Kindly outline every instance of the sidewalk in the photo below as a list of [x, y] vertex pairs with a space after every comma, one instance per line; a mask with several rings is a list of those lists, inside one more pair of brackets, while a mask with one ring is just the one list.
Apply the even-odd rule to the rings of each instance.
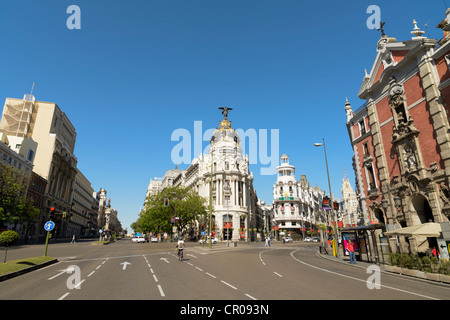
[[327, 247], [328, 255], [319, 252], [318, 250], [317, 255], [325, 259], [336, 262], [349, 265], [355, 267], [361, 268], [367, 270], [369, 266], [375, 265], [379, 267], [381, 272], [395, 276], [404, 277], [414, 280], [423, 281], [444, 285], [450, 285], [450, 276], [434, 273], [423, 272], [421, 271], [390, 266], [390, 265], [380, 263], [380, 264], [364, 261], [357, 261], [356, 264], [350, 264], [350, 260], [349, 256], [343, 255], [342, 250], [339, 253], [339, 258], [332, 255], [332, 249], [330, 255], [330, 251]]

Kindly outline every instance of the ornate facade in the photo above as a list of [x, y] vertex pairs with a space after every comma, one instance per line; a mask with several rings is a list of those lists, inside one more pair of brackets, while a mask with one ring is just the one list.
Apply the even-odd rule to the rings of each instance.
[[[450, 204], [448, 191], [450, 171], [450, 143], [448, 113], [450, 109], [450, 42], [441, 40], [440, 47], [436, 46], [437, 40], [425, 38], [415, 19], [412, 39], [400, 42], [393, 38], [383, 34], [377, 45], [377, 54], [370, 73], [366, 73], [358, 96], [367, 102], [354, 112], [348, 100], [345, 106], [348, 131], [354, 153], [354, 166], [357, 186], [366, 222], [380, 222], [385, 224], [388, 230], [430, 222], [448, 223], [450, 215]], [[404, 252], [425, 252], [437, 246], [435, 238], [411, 237], [400, 239], [399, 249]], [[395, 239], [391, 239], [391, 248], [396, 251]], [[446, 28], [446, 19], [440, 26]]]
[[284, 154], [280, 157], [280, 166], [276, 167], [277, 175], [277, 180], [273, 187], [273, 226], [277, 238], [290, 235], [293, 239], [306, 238], [308, 230], [317, 229], [317, 224], [328, 224], [325, 212], [322, 208], [322, 203], [325, 193], [317, 187], [312, 188], [304, 175], [297, 181], [295, 177], [295, 166], [289, 164], [289, 157]]
[[200, 154], [198, 158], [195, 158], [187, 169], [182, 171], [177, 168], [173, 170], [168, 170], [162, 180], [162, 187], [181, 185], [191, 187], [201, 196], [210, 199], [210, 183], [212, 178], [212, 189], [211, 193], [213, 209], [213, 223], [217, 238], [221, 240], [251, 240], [256, 239], [258, 233], [262, 233], [266, 220], [262, 215], [257, 209], [257, 196], [253, 186], [253, 175], [249, 170], [249, 160], [248, 155], [243, 155], [239, 136], [228, 119], [229, 108], [223, 108], [223, 118], [218, 127], [211, 136], [209, 154]]

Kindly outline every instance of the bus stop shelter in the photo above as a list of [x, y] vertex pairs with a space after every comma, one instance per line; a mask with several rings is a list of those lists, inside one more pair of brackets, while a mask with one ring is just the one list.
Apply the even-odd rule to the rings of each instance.
[[384, 223], [377, 223], [364, 226], [348, 227], [341, 229], [342, 240], [343, 244], [342, 248], [344, 256], [350, 256], [346, 250], [349, 239], [354, 243], [355, 254], [357, 261], [364, 261], [377, 264], [385, 262], [385, 256], [389, 251], [387, 238], [381, 235], [386, 229]]

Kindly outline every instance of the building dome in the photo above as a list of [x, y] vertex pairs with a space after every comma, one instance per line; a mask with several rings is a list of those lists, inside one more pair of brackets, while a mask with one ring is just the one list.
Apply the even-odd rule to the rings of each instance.
[[211, 139], [211, 143], [214, 144], [222, 140], [228, 141], [232, 141], [236, 143], [240, 144], [240, 139], [238, 134], [235, 129], [234, 130], [231, 126], [231, 122], [227, 119], [224, 118], [220, 123], [219, 127], [215, 130], [213, 134]]

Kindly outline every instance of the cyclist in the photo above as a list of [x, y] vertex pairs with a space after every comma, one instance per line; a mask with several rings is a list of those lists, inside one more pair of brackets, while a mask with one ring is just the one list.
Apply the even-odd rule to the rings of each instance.
[[177, 243], [178, 253], [179, 260], [182, 261], [183, 257], [184, 241], [180, 238]]

